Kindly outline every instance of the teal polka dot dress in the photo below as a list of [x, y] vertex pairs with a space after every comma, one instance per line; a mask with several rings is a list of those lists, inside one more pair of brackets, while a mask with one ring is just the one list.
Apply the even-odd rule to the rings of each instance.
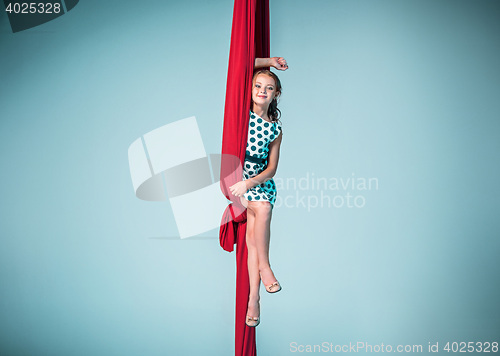
[[[277, 138], [282, 131], [281, 125], [277, 122], [270, 122], [265, 120], [250, 110], [250, 115], [248, 135], [246, 151], [246, 156], [243, 169], [243, 181], [256, 176], [266, 169], [267, 165], [267, 159], [269, 152], [269, 144]], [[272, 178], [266, 182], [252, 188], [247, 191], [243, 196], [249, 201], [269, 201], [273, 208], [277, 194], [276, 185]], [[262, 162], [257, 162], [260, 160], [265, 160]]]

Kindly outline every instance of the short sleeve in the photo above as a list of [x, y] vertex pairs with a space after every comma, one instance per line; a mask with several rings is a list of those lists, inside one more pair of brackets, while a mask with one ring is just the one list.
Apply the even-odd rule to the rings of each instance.
[[278, 123], [277, 122], [274, 131], [272, 135], [270, 143], [271, 142], [273, 142], [280, 134], [281, 133], [282, 135], [282, 125]]

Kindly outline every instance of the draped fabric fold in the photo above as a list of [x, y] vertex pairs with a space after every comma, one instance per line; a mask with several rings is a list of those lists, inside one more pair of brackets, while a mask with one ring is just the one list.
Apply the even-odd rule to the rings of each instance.
[[236, 243], [236, 299], [235, 322], [235, 356], [256, 356], [256, 343], [255, 328], [246, 326], [245, 321], [249, 290], [249, 281], [247, 264], [246, 229], [246, 211], [239, 199], [230, 193], [229, 187], [242, 180], [242, 167], [244, 162], [246, 150], [251, 99], [251, 89], [255, 58], [264, 58], [270, 55], [269, 6], [269, 0], [235, 0], [234, 5], [225, 104], [222, 144], [222, 153], [220, 183], [223, 194], [232, 202], [225, 210], [222, 219], [219, 234], [220, 245], [225, 251], [232, 252]]

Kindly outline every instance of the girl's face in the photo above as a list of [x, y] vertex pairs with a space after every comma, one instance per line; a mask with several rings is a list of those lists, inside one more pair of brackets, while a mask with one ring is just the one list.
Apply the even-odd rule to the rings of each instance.
[[268, 107], [271, 102], [277, 95], [275, 82], [273, 78], [267, 75], [263, 74], [259, 74], [255, 79], [253, 86], [252, 93], [252, 99], [255, 104], [262, 107]]

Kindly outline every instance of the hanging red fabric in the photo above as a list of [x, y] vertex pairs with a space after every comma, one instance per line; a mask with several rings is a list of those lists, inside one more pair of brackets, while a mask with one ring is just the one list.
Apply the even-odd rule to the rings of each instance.
[[255, 58], [265, 58], [270, 57], [269, 0], [235, 0], [234, 5], [225, 104], [222, 145], [221, 175], [220, 184], [222, 192], [232, 203], [225, 210], [222, 219], [219, 233], [220, 245], [225, 251], [232, 252], [236, 243], [236, 299], [235, 322], [235, 356], [256, 356], [256, 345], [255, 328], [246, 326], [245, 322], [249, 291], [249, 282], [247, 262], [246, 231], [246, 210], [241, 204], [239, 199], [230, 193], [229, 187], [242, 180], [242, 169], [246, 150], [251, 99], [251, 89]]

